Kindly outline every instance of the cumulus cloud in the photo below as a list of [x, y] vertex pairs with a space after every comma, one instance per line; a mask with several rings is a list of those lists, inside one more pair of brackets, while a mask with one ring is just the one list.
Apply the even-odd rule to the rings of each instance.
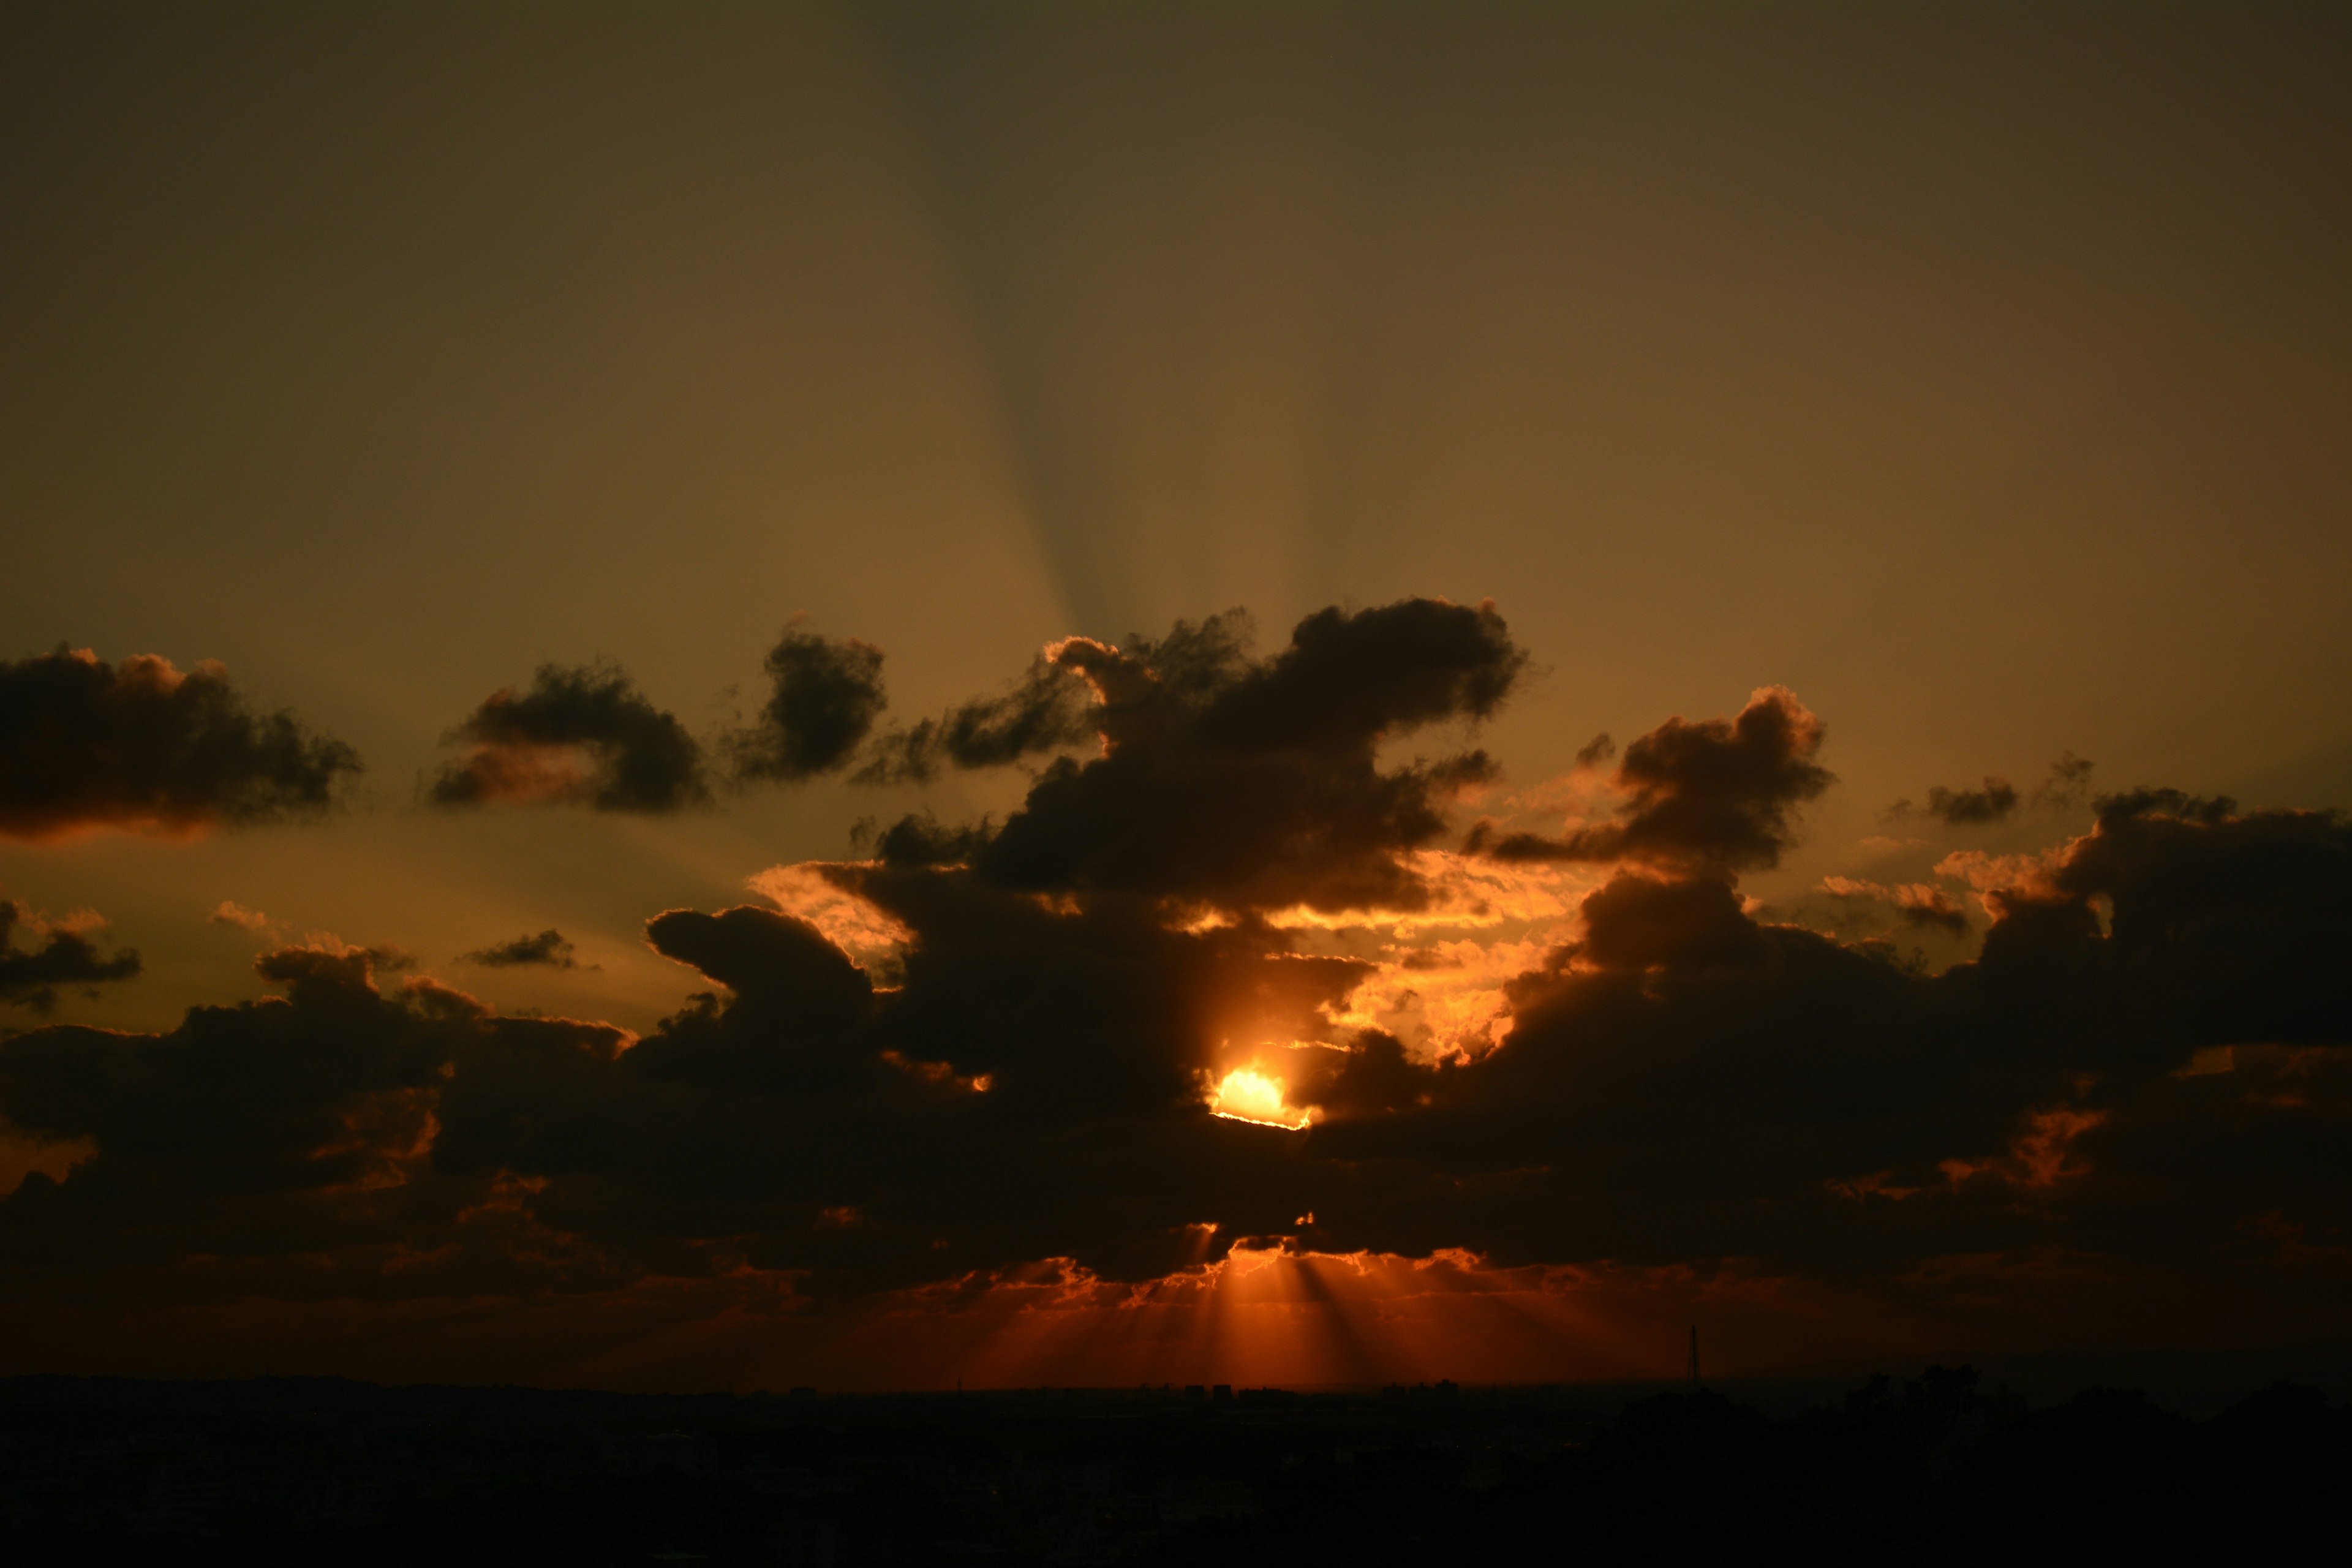
[[276, 923], [263, 911], [247, 908], [231, 900], [224, 900], [205, 917], [208, 923], [252, 932], [262, 932], [274, 929]]
[[884, 657], [880, 649], [854, 639], [833, 640], [803, 631], [788, 630], [765, 658], [771, 691], [753, 725], [729, 737], [729, 749], [739, 778], [801, 781], [843, 767], [865, 740], [887, 703], [881, 673]]
[[620, 668], [602, 663], [578, 667], [541, 666], [526, 689], [501, 689], [449, 731], [444, 742], [464, 747], [462, 754], [444, 766], [430, 786], [431, 801], [452, 807], [494, 803], [582, 804], [598, 810], [653, 814], [671, 812], [709, 800], [703, 749], [675, 716], [654, 707]]
[[181, 834], [322, 811], [362, 765], [350, 746], [310, 731], [289, 712], [257, 713], [230, 683], [224, 667], [208, 661], [184, 672], [159, 655], [135, 656], [111, 666], [89, 651], [62, 648], [49, 655], [0, 664], [0, 836], [38, 840], [97, 827]]
[[[0, 1201], [0, 1285], [21, 1299], [153, 1300], [597, 1300], [688, 1281], [834, 1308], [887, 1291], [985, 1292], [1024, 1268], [1097, 1285], [1146, 1282], [1276, 1249], [1589, 1271], [1734, 1269], [1874, 1300], [1982, 1301], [1997, 1279], [2028, 1298], [2057, 1258], [2149, 1297], [2186, 1271], [2260, 1280], [2269, 1300], [2342, 1305], [2345, 1276], [2322, 1261], [2351, 1244], [2352, 822], [2150, 790], [2103, 797], [2088, 831], [2038, 856], [1969, 862], [1989, 918], [1979, 953], [1935, 974], [1863, 942], [1765, 919], [1736, 879], [1779, 856], [1796, 805], [1821, 793], [1818, 720], [1771, 689], [1734, 720], [1674, 721], [1624, 751], [1606, 861], [1497, 860], [1434, 847], [1463, 756], [1393, 760], [1415, 728], [1492, 713], [1524, 659], [1494, 611], [1423, 602], [1311, 617], [1270, 656], [1213, 622], [1154, 640], [1059, 645], [1054, 662], [1086, 683], [1100, 754], [1050, 764], [1004, 825], [915, 854], [777, 868], [758, 880], [774, 906], [659, 913], [646, 939], [708, 986], [641, 1038], [592, 1021], [509, 1016], [420, 975], [395, 986], [367, 952], [321, 942], [260, 961], [282, 997], [191, 1013], [161, 1036], [44, 1026], [0, 1041], [0, 1116], [22, 1137], [87, 1141], [94, 1154]], [[1941, 920], [1933, 883], [1831, 891]], [[1413, 1025], [1444, 1004], [1460, 1031], [1442, 1042]]]
[[[58, 986], [89, 986], [131, 978], [142, 973], [142, 961], [137, 952], [126, 949], [103, 956], [88, 934], [104, 924], [93, 916], [53, 921], [41, 919], [21, 903], [0, 900], [0, 1001], [44, 1013], [53, 1012]], [[39, 944], [18, 948], [19, 932]]]
[[546, 967], [562, 970], [579, 969], [573, 943], [552, 928], [460, 954], [460, 962], [488, 967]]
[[[1224, 906], [1415, 907], [1428, 900], [1428, 887], [1400, 856], [1433, 840], [1444, 828], [1443, 808], [1455, 793], [1493, 775], [1485, 752], [1463, 751], [1381, 769], [1381, 744], [1442, 721], [1486, 719], [1506, 700], [1527, 660], [1494, 608], [1410, 600], [1359, 612], [1321, 611], [1299, 623], [1286, 647], [1265, 658], [1250, 654], [1245, 622], [1229, 615], [1117, 647], [1078, 637], [1054, 646], [1047, 663], [1093, 693], [1087, 721], [1101, 737], [1097, 756], [1053, 762], [1004, 824], [969, 843], [971, 871], [987, 885], [1034, 892], [1102, 892], [1202, 900]], [[907, 835], [919, 859], [936, 860], [940, 836], [928, 830]]]
[[1784, 687], [1760, 688], [1736, 717], [1694, 722], [1676, 717], [1629, 744], [1612, 779], [1623, 801], [1616, 820], [1551, 838], [1533, 833], [1510, 834], [1492, 845], [1490, 852], [1502, 860], [1636, 860], [1664, 867], [1729, 873], [1774, 866], [1792, 838], [1794, 809], [1823, 793], [1834, 777], [1812, 760], [1821, 747], [1824, 726]]

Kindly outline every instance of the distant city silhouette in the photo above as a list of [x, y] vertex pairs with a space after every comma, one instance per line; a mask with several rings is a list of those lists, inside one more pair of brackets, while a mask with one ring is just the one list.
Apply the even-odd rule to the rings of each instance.
[[1838, 1399], [1777, 1420], [1710, 1389], [1654, 1393], [1611, 1411], [1590, 1391], [1392, 1384], [1377, 1397], [1228, 1386], [821, 1398], [808, 1387], [776, 1395], [644, 1396], [499, 1388], [389, 1388], [329, 1380], [173, 1383], [28, 1376], [0, 1382], [0, 1547], [26, 1564], [105, 1547], [176, 1563], [217, 1555], [244, 1563], [762, 1562], [820, 1568], [941, 1563], [1382, 1564], [1591, 1556], [1604, 1562], [1965, 1562], [2070, 1550], [2102, 1559], [2158, 1549], [2244, 1555], [2334, 1522], [2336, 1487], [2352, 1453], [2352, 1414], [2312, 1387], [2278, 1384], [2198, 1422], [2130, 1393], [2097, 1388], [2038, 1410], [1964, 1365], [1900, 1383], [1878, 1374]]

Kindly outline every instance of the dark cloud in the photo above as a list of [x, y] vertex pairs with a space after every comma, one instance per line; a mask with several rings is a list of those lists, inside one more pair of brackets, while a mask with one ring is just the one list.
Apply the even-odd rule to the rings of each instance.
[[[1919, 813], [1955, 826], [1981, 826], [2008, 821], [2028, 799], [2004, 777], [1988, 773], [1980, 788], [1954, 790], [1941, 785], [1930, 787], [1924, 809], [1906, 799], [1897, 801], [1887, 812], [1890, 818], [1900, 819]], [[2088, 797], [2093, 763], [2067, 752], [2053, 763], [2046, 780], [2033, 790], [2029, 799], [2033, 805], [2066, 809], [2081, 805]]]
[[1612, 736], [1604, 731], [1595, 735], [1593, 739], [1575, 753], [1576, 765], [1582, 768], [1594, 768], [1614, 758], [1617, 752], [1617, 747]]
[[799, 781], [844, 767], [866, 738], [887, 703], [881, 675], [884, 656], [878, 648], [854, 639], [832, 640], [812, 634], [788, 630], [765, 658], [772, 691], [754, 725], [730, 737], [729, 749], [739, 777]]
[[1742, 910], [1740, 899], [1729, 885], [1711, 880], [1663, 880], [1630, 875], [1618, 877], [1587, 898], [1581, 910], [1589, 931], [1580, 955], [1603, 970], [1635, 973], [1657, 970], [1686, 974], [1708, 971], [1753, 969], [1769, 963], [1774, 955], [1769, 940]]
[[969, 851], [974, 874], [991, 886], [1040, 892], [1117, 891], [1243, 906], [1418, 907], [1427, 891], [1398, 857], [1437, 837], [1448, 798], [1494, 772], [1485, 753], [1472, 750], [1381, 769], [1376, 755], [1382, 742], [1440, 721], [1485, 719], [1502, 703], [1527, 661], [1494, 609], [1413, 599], [1351, 614], [1328, 609], [1299, 622], [1287, 647], [1266, 659], [1249, 656], [1245, 624], [1233, 616], [1178, 626], [1163, 639], [1133, 638], [1122, 648], [1075, 637], [1051, 650], [1054, 667], [1081, 676], [1095, 696], [1089, 720], [1102, 739], [1099, 756], [1054, 762], [1002, 827]]
[[61, 648], [50, 655], [0, 664], [0, 837], [39, 839], [99, 826], [183, 833], [324, 810], [362, 764], [351, 747], [309, 731], [286, 710], [266, 715], [250, 710], [220, 665], [207, 662], [184, 673], [158, 655], [135, 656], [111, 666], [88, 652]]
[[1058, 658], [1058, 645], [1052, 657], [1040, 657], [1013, 686], [999, 695], [959, 704], [939, 719], [926, 721], [880, 739], [856, 777], [868, 784], [927, 782], [947, 768], [970, 769], [1000, 766], [1095, 740], [1097, 730], [1088, 690], [1075, 668]]
[[[0, 1001], [26, 1006], [42, 1014], [53, 1011], [58, 986], [90, 985], [132, 978], [142, 972], [142, 962], [136, 951], [123, 949], [104, 956], [80, 930], [47, 925], [34, 920], [24, 905], [0, 900]], [[40, 943], [20, 950], [16, 945], [19, 930]]]
[[541, 966], [563, 970], [581, 968], [576, 960], [574, 944], [551, 927], [533, 935], [527, 934], [460, 955], [460, 962], [490, 967]]
[[459, 806], [499, 802], [573, 804], [611, 811], [663, 814], [709, 800], [702, 747], [672, 714], [655, 709], [619, 668], [602, 663], [579, 667], [541, 666], [528, 689], [501, 689], [448, 733], [445, 742], [467, 747], [462, 756], [446, 765], [431, 785], [430, 797], [436, 805]]
[[2110, 909], [2107, 962], [2123, 976], [2116, 1001], [2160, 1034], [2199, 1030], [2211, 1044], [2241, 1041], [2317, 1047], [2352, 1038], [2352, 822], [2338, 813], [2261, 812], [2240, 816], [2229, 798], [2197, 798], [2171, 790], [2141, 790], [2098, 800], [2096, 829], [2078, 843], [2052, 876], [2055, 894], [2072, 908], [2104, 900]]
[[2006, 820], [2018, 807], [2020, 797], [2016, 789], [2004, 777], [1987, 774], [1980, 789], [1954, 790], [1936, 785], [1927, 792], [1927, 814], [1954, 826], [1991, 824]]
[[1794, 808], [1823, 793], [1834, 777], [1813, 762], [1824, 733], [1820, 721], [1787, 689], [1774, 686], [1758, 690], [1737, 717], [1694, 722], [1675, 718], [1628, 745], [1612, 780], [1625, 800], [1615, 821], [1556, 838], [1525, 833], [1505, 837], [1489, 852], [1503, 861], [1641, 861], [1659, 866], [1729, 872], [1774, 866], [1790, 840]]
[[944, 826], [928, 813], [909, 814], [884, 828], [869, 819], [862, 820], [853, 831], [853, 842], [869, 847], [875, 856], [887, 863], [902, 867], [948, 865], [964, 862], [990, 838], [993, 826], [986, 818], [973, 825]]

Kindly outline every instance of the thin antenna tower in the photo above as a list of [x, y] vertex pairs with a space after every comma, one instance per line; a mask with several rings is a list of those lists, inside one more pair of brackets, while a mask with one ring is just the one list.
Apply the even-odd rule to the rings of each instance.
[[1689, 1331], [1688, 1356], [1688, 1375], [1690, 1385], [1696, 1390], [1700, 1384], [1700, 1367], [1698, 1332], [1697, 1325], [1693, 1324]]

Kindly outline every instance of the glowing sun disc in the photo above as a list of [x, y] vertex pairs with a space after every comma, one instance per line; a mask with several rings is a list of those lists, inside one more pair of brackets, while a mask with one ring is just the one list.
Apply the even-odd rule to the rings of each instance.
[[1284, 1101], [1285, 1083], [1248, 1067], [1232, 1070], [1219, 1082], [1209, 1102], [1213, 1115], [1293, 1131], [1305, 1128], [1312, 1119], [1308, 1113], [1287, 1107]]

